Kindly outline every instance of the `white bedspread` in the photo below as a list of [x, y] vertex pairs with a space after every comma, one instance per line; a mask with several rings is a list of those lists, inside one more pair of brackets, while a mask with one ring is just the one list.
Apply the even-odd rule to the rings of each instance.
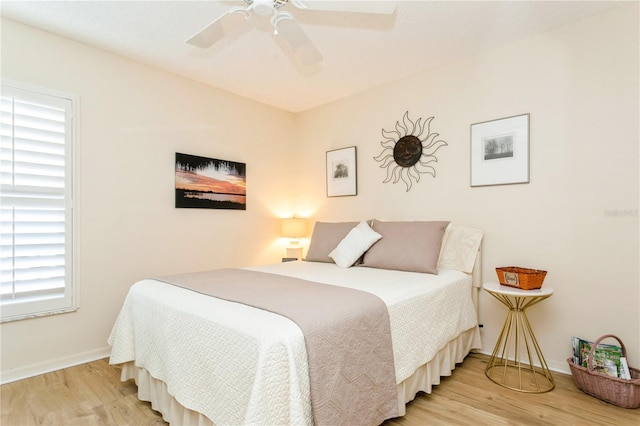
[[[218, 424], [312, 424], [305, 344], [300, 329], [290, 320], [272, 313], [202, 295], [154, 280], [143, 280], [132, 286], [109, 339], [112, 349], [111, 364], [131, 361], [168, 385], [169, 391], [183, 406], [202, 413]], [[309, 262], [289, 262], [247, 269], [293, 276], [323, 283], [341, 285], [370, 292], [381, 298], [388, 306], [394, 351], [397, 383], [401, 382], [429, 360], [455, 336], [477, 325], [476, 315], [471, 298], [471, 278], [465, 273], [444, 269], [437, 275], [391, 271], [364, 267], [342, 269], [333, 264]]]

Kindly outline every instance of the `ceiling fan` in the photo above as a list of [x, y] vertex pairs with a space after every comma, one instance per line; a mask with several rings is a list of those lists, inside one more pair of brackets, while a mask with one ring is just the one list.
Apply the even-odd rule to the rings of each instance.
[[299, 0], [243, 0], [246, 6], [235, 6], [191, 37], [185, 43], [201, 48], [208, 48], [239, 28], [246, 21], [251, 20], [253, 13], [265, 17], [271, 16], [270, 20], [274, 30], [274, 36], [280, 37], [288, 43], [295, 57], [302, 65], [309, 66], [322, 61], [323, 57], [296, 21], [291, 12], [284, 10], [289, 3], [300, 9], [327, 11], [387, 14], [394, 13], [397, 1], [367, 1], [359, 0], [339, 1], [313, 0], [309, 1]]

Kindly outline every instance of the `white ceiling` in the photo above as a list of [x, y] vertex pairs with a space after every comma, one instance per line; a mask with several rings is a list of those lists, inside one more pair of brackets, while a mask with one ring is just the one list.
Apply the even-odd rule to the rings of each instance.
[[320, 64], [306, 68], [297, 64], [283, 43], [273, 36], [269, 20], [254, 14], [248, 31], [225, 39], [208, 49], [199, 49], [185, 44], [185, 40], [232, 7], [245, 4], [240, 0], [228, 1], [2, 1], [0, 5], [1, 16], [70, 38], [291, 112], [300, 112], [475, 53], [544, 32], [607, 10], [622, 6], [626, 2], [592, 1], [400, 1], [394, 14], [388, 15], [300, 10], [288, 4], [285, 9], [291, 11], [324, 58]]

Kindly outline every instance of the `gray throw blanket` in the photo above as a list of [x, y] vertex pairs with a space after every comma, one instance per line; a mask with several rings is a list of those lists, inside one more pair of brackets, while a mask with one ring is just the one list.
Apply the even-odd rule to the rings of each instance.
[[294, 321], [303, 330], [308, 358], [312, 411], [316, 425], [375, 425], [398, 415], [395, 371], [388, 313], [385, 303], [376, 296], [366, 292], [274, 274], [238, 269], [222, 269], [213, 271], [177, 275], [159, 278], [158, 280], [222, 299], [241, 303], [276, 313]]

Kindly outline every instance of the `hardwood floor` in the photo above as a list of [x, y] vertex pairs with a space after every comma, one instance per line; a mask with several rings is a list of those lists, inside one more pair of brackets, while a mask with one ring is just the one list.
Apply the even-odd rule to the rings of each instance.
[[166, 425], [159, 413], [152, 410], [150, 404], [137, 400], [137, 388], [133, 380], [120, 382], [120, 369], [115, 366], [110, 366], [107, 359], [97, 361], [0, 386], [1, 412], [0, 422], [2, 426], [57, 425]]
[[550, 392], [538, 394], [526, 394], [507, 389], [493, 383], [483, 375], [489, 356], [471, 353], [465, 360], [463, 364], [458, 366], [450, 377], [442, 378], [440, 385], [434, 387], [434, 391], [429, 395], [420, 393], [416, 399], [408, 404], [406, 416], [386, 421], [384, 426], [465, 425], [624, 425], [640, 426], [640, 409], [631, 410], [617, 407], [585, 394], [576, 387], [571, 376], [552, 372], [556, 387]]
[[[553, 391], [542, 394], [523, 394], [495, 385], [483, 375], [488, 356], [471, 353], [462, 365], [458, 366], [451, 377], [444, 378], [429, 396], [421, 393], [408, 405], [406, 416], [384, 422], [386, 426], [471, 425], [640, 425], [640, 409], [630, 410], [610, 405], [583, 393], [575, 387], [571, 376], [553, 373], [557, 385]], [[1, 411], [0, 424], [4, 426], [59, 425], [166, 425], [159, 414], [151, 409], [150, 404], [137, 399], [137, 389], [133, 381], [119, 382], [120, 372], [118, 366], [110, 366], [106, 359], [93, 362], [0, 386]]]

